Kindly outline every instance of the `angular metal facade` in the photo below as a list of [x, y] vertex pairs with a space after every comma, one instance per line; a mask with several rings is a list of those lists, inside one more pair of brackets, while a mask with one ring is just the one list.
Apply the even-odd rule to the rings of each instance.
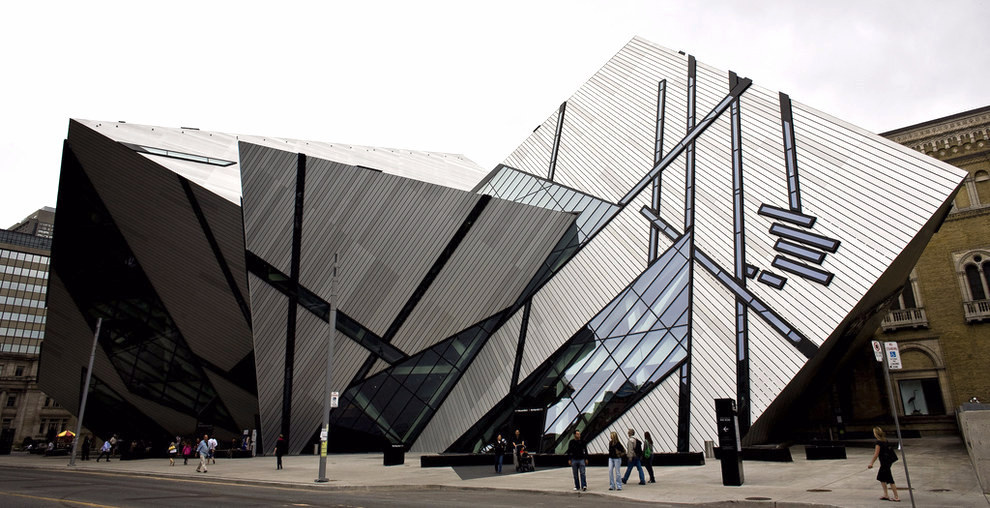
[[[398, 442], [415, 451], [479, 451], [497, 434], [519, 428], [541, 452], [562, 451], [571, 432], [583, 430], [595, 451], [604, 451], [608, 430], [650, 430], [659, 451], [696, 451], [716, 436], [713, 398], [734, 398], [749, 442], [775, 440], [799, 396], [834, 369], [845, 353], [867, 339], [879, 315], [948, 211], [964, 174], [724, 71], [634, 38], [487, 176], [460, 156], [73, 120], [65, 148], [57, 230], [48, 329], [42, 356], [41, 387], [65, 402], [79, 399], [79, 377], [81, 356], [98, 316], [113, 319], [94, 372], [105, 401], [124, 400], [134, 421], [152, 420], [168, 433], [205, 423], [231, 432], [260, 426], [262, 444], [286, 433], [293, 454], [313, 443], [321, 420], [334, 256], [339, 260], [332, 386], [341, 392], [341, 406], [331, 412], [331, 449], [372, 450]], [[126, 283], [97, 288], [100, 278], [124, 278]], [[99, 269], [83, 276], [87, 263]]]

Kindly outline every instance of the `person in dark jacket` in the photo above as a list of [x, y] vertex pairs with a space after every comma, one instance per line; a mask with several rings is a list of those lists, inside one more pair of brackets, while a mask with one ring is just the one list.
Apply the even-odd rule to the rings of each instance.
[[495, 469], [496, 473], [501, 474], [504, 457], [508, 444], [506, 440], [499, 433], [493, 445], [493, 452], [495, 455]]
[[642, 464], [647, 470], [649, 477], [648, 483], [655, 483], [655, 477], [653, 467], [653, 441], [650, 432], [645, 432], [644, 435]]
[[89, 434], [88, 436], [87, 434], [82, 442], [81, 456], [83, 461], [88, 461], [89, 459], [90, 451], [92, 444]]
[[[587, 491], [586, 470], [587, 452], [586, 447], [586, 443], [582, 440], [580, 431], [575, 431], [574, 437], [570, 442], [567, 449], [568, 463], [571, 466], [575, 485], [574, 490], [576, 491], [580, 490]], [[580, 473], [580, 483], [579, 480], [579, 471]]]
[[285, 439], [283, 434], [280, 434], [276, 442], [276, 446], [274, 452], [276, 456], [277, 460], [277, 470], [283, 469], [282, 458], [286, 452], [287, 448], [287, 440]]

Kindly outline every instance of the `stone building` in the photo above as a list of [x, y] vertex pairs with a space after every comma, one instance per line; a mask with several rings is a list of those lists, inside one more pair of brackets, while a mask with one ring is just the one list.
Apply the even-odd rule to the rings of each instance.
[[[905, 282], [904, 290], [892, 300], [890, 308], [874, 338], [882, 342], [897, 342], [904, 368], [891, 373], [894, 401], [902, 428], [914, 435], [918, 433], [957, 432], [956, 409], [974, 397], [983, 402], [990, 401], [990, 346], [990, 160], [990, 105], [887, 132], [884, 137], [964, 170], [968, 173], [954, 200], [954, 206]], [[877, 424], [892, 424], [889, 402], [880, 365], [865, 347], [835, 379], [831, 396], [822, 398], [810, 419], [812, 423], [858, 434]]]
[[26, 439], [43, 440], [75, 426], [75, 417], [39, 389], [37, 384], [38, 362], [47, 316], [46, 300], [49, 265], [54, 219], [54, 208], [44, 207], [7, 230], [0, 230], [0, 415], [2, 426], [0, 437], [0, 451], [9, 450], [10, 446], [20, 447]]

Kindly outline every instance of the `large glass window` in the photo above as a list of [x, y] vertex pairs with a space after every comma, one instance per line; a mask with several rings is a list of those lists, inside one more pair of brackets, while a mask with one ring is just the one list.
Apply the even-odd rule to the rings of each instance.
[[945, 414], [945, 407], [938, 378], [926, 378], [924, 379], [905, 379], [898, 382], [902, 405], [905, 415], [938, 415]]
[[[540, 439], [527, 441], [540, 452], [563, 453], [570, 435], [577, 429], [591, 437], [605, 430], [606, 426], [668, 376], [675, 372], [687, 357], [685, 342], [688, 336], [689, 258], [690, 237], [685, 235], [650, 265], [629, 287], [622, 291], [546, 362], [537, 369], [520, 388], [519, 400], [512, 403], [526, 410], [511, 411], [506, 407], [497, 407], [467, 434], [465, 439], [454, 444], [451, 448], [460, 451], [478, 451], [497, 432], [511, 423], [512, 427], [527, 427], [528, 432], [541, 432]], [[532, 414], [542, 415], [542, 425], [532, 426], [528, 424]]]
[[[463, 331], [349, 388], [341, 398], [339, 409], [333, 413], [334, 439], [330, 444], [336, 451], [377, 450], [376, 441], [406, 444], [413, 442], [480, 350], [489, 336], [500, 326], [508, 311], [503, 311], [470, 328]], [[348, 439], [355, 434], [361, 435], [359, 439]]]

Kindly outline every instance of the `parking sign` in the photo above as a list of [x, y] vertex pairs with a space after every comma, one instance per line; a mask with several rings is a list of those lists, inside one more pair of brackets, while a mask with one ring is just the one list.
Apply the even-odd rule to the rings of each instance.
[[898, 370], [902, 369], [901, 356], [900, 358], [898, 346], [896, 342], [885, 342], [887, 361], [889, 369], [894, 370]]

